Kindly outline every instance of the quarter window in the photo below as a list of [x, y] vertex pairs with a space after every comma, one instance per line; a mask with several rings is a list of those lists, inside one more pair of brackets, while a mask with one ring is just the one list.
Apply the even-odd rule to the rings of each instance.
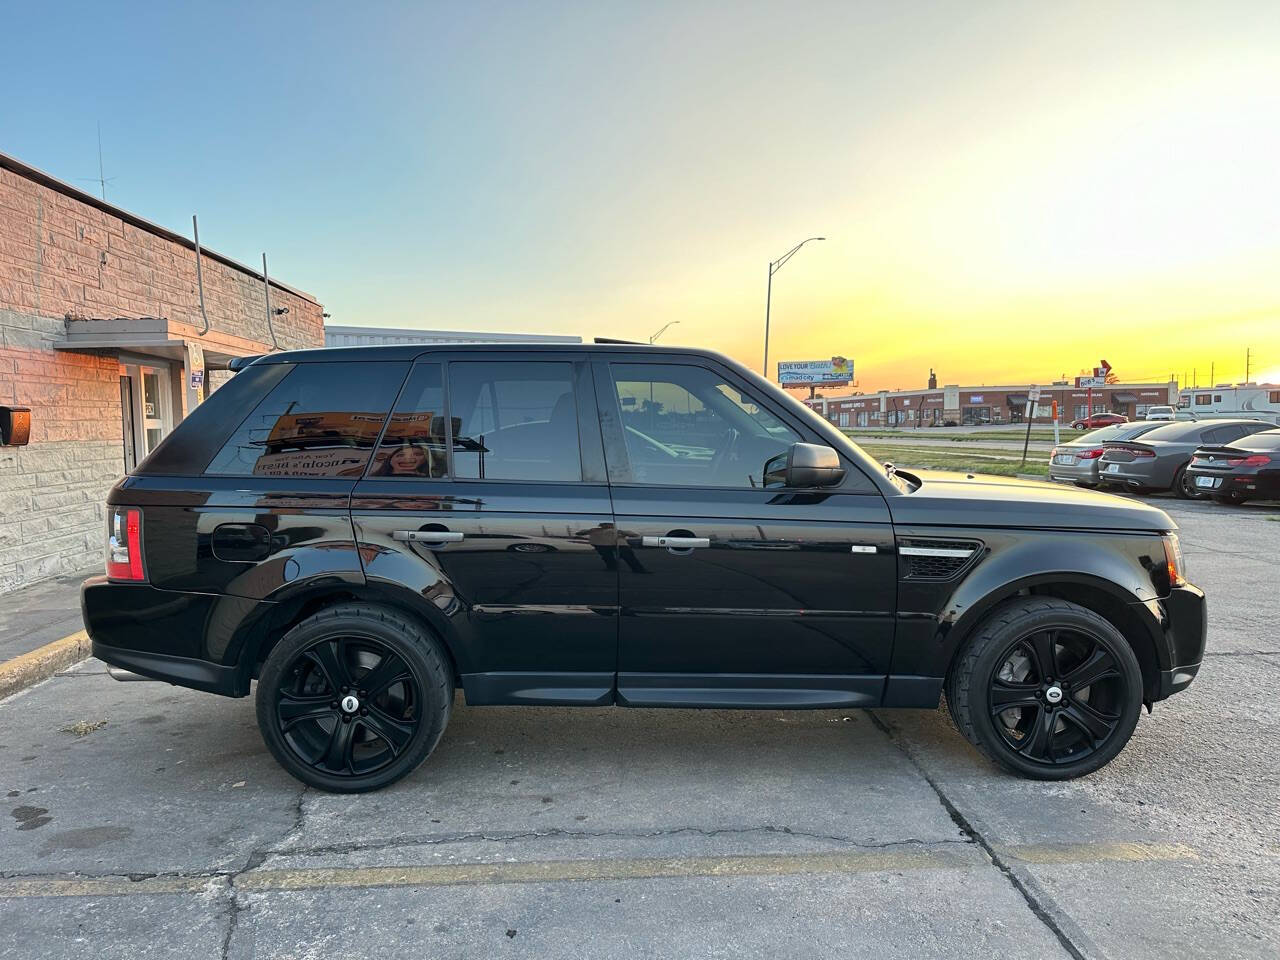
[[408, 367], [405, 363], [369, 362], [354, 363], [299, 363], [255, 408], [216, 454], [205, 472], [214, 475], [298, 477], [360, 477]]
[[572, 366], [569, 362], [462, 361], [449, 364], [449, 399], [454, 428], [454, 476], [460, 479], [502, 479], [540, 481], [580, 481], [582, 477], [576, 404], [572, 379]]
[[610, 364], [631, 473], [629, 477], [614, 464], [609, 464], [613, 481], [682, 486], [763, 487], [766, 463], [802, 438], [762, 406], [707, 368], [675, 364], [622, 364]]

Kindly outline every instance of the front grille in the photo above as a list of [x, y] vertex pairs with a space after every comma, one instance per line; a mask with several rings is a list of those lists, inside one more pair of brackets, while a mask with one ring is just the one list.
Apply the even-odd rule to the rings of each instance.
[[901, 575], [903, 579], [917, 581], [944, 581], [956, 577], [981, 554], [982, 544], [978, 541], [911, 538], [905, 538], [898, 541]]

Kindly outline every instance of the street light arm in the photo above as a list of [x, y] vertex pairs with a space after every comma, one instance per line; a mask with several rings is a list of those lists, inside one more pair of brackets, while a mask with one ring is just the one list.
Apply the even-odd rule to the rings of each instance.
[[808, 242], [825, 240], [825, 237], [811, 237], [797, 244], [781, 257], [770, 264], [770, 277], [775, 273]]
[[677, 320], [669, 322], [662, 327], [649, 338], [649, 343], [652, 344], [671, 326], [679, 323], [682, 321]]

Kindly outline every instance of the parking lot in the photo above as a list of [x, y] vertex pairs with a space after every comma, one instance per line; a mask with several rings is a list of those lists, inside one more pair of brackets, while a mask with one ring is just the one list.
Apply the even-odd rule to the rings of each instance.
[[1209, 653], [1197, 682], [1142, 720], [1126, 752], [1090, 779], [1061, 784], [1032, 783], [999, 773], [957, 735], [943, 711], [747, 712], [458, 707], [437, 753], [410, 778], [378, 794], [339, 797], [302, 788], [275, 765], [260, 741], [250, 700], [227, 700], [158, 684], [116, 684], [93, 659], [0, 704], [0, 761], [10, 816], [0, 844], [0, 957], [134, 957], [156, 948], [193, 957], [471, 956], [716, 957], [1275, 957], [1280, 950], [1280, 637], [1280, 579], [1275, 570], [1280, 512], [1273, 504], [1233, 508], [1164, 498], [1157, 502], [1180, 523], [1190, 575], [1210, 597]]

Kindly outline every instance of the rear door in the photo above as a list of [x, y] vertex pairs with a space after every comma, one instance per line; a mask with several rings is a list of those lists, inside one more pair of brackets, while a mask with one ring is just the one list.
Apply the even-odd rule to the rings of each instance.
[[894, 626], [896, 565], [890, 515], [881, 494], [852, 463], [843, 486], [825, 490], [765, 488], [763, 463], [798, 441], [824, 442], [769, 403], [732, 370], [707, 359], [676, 355], [660, 362], [647, 353], [595, 364], [617, 527], [621, 609], [618, 671], [618, 700], [633, 705], [813, 706], [878, 704], [889, 666]]
[[589, 363], [571, 354], [469, 353], [423, 357], [408, 378], [366, 477], [358, 484], [351, 504], [357, 539], [370, 583], [413, 588], [435, 605], [455, 655], [469, 703], [599, 703], [612, 702], [617, 642], [617, 573], [611, 551], [613, 522]]

